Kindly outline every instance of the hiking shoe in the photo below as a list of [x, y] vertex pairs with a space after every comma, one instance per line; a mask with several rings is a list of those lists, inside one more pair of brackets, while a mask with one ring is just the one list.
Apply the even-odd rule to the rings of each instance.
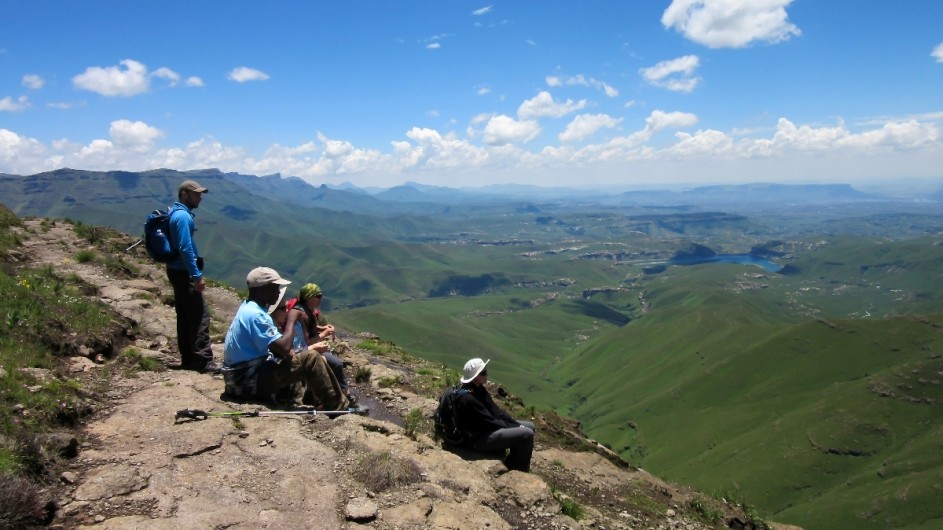
[[210, 361], [199, 367], [194, 369], [200, 373], [207, 373], [213, 375], [217, 375], [221, 373], [222, 366], [214, 361]]

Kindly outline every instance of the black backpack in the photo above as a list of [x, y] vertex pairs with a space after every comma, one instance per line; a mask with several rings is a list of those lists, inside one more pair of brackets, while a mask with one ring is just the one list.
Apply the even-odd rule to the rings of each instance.
[[166, 210], [155, 210], [147, 216], [144, 226], [144, 246], [149, 256], [156, 261], [162, 263], [169, 263], [175, 261], [179, 258], [179, 251], [171, 240], [170, 217], [175, 210], [171, 207]]
[[457, 402], [460, 397], [471, 392], [466, 388], [462, 388], [460, 384], [446, 389], [441, 396], [439, 400], [439, 404], [433, 416], [435, 433], [436, 437], [444, 440], [447, 444], [455, 446], [462, 446], [468, 442], [468, 437], [460, 427], [456, 407]]

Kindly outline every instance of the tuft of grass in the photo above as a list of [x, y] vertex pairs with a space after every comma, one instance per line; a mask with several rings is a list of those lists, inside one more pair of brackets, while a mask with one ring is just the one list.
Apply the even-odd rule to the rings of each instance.
[[129, 347], [121, 352], [120, 359], [122, 360], [134, 368], [141, 371], [161, 371], [165, 368], [158, 360], [147, 356], [140, 352], [137, 348]]
[[85, 249], [76, 253], [75, 258], [76, 262], [81, 263], [88, 263], [94, 261], [96, 257], [95, 251], [89, 249]]
[[401, 375], [397, 375], [395, 376], [386, 376], [379, 379], [377, 383], [380, 388], [386, 388], [394, 386], [398, 386], [402, 384], [403, 380]]
[[362, 366], [358, 366], [355, 372], [354, 377], [355, 382], [360, 383], [364, 383], [369, 381], [371, 377], [372, 373], [372, 369], [370, 367]]
[[370, 452], [363, 456], [358, 462], [352, 474], [368, 489], [377, 493], [399, 486], [406, 486], [419, 482], [421, 477], [419, 468], [413, 461], [395, 456], [390, 452]]
[[415, 441], [420, 433], [430, 430], [428, 427], [428, 422], [424, 417], [421, 409], [417, 408], [412, 408], [407, 414], [404, 419], [404, 426], [405, 434]]

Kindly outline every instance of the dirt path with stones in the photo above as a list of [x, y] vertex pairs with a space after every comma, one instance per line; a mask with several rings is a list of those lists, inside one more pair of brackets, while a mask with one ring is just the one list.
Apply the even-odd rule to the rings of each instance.
[[[164, 370], [115, 377], [104, 404], [81, 432], [79, 454], [60, 477], [66, 485], [58, 501], [60, 508], [54, 525], [60, 528], [169, 528], [373, 528], [382, 529], [639, 528], [696, 530], [710, 527], [683, 517], [672, 509], [656, 514], [623, 509], [613, 502], [632, 484], [641, 484], [661, 495], [666, 506], [682, 506], [688, 493], [662, 482], [642, 471], [623, 468], [596, 454], [567, 452], [541, 446], [539, 439], [533, 462], [534, 473], [506, 472], [498, 459], [444, 451], [428, 436], [408, 437], [397, 423], [347, 414], [331, 420], [323, 416], [268, 416], [232, 420], [224, 418], [174, 421], [175, 412], [188, 407], [207, 411], [256, 410], [256, 405], [239, 405], [222, 401], [223, 379], [187, 371]], [[59, 222], [41, 228], [39, 221], [26, 221], [24, 253], [33, 265], [50, 265], [63, 274], [75, 273], [98, 290], [98, 297], [139, 327], [133, 347], [166, 366], [176, 363], [174, 309], [160, 302], [171, 291], [162, 270], [142, 261], [137, 279], [116, 279], [98, 262], [77, 263], [76, 253], [93, 247], [75, 235], [70, 224]], [[389, 456], [415, 472], [413, 481], [376, 491], [354, 477], [369, 455]], [[430, 418], [436, 402], [402, 390], [371, 386], [362, 391], [389, 413], [401, 417], [416, 407]], [[561, 503], [544, 477], [582, 487], [586, 515], [580, 522], [561, 514]], [[209, 287], [206, 295], [214, 313], [214, 335], [222, 335], [240, 302], [231, 291]], [[386, 364], [373, 361], [368, 353], [354, 348], [344, 356], [355, 367], [370, 367], [373, 381], [402, 374]], [[70, 361], [73, 372], [100, 370], [103, 365], [79, 356]], [[214, 344], [217, 360], [221, 359], [222, 344]]]

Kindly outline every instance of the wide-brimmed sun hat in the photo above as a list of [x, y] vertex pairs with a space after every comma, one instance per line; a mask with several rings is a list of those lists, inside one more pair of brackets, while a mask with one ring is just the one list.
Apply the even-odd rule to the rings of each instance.
[[483, 371], [490, 360], [485, 361], [480, 358], [473, 358], [466, 363], [464, 367], [464, 372], [463, 377], [459, 380], [463, 383], [469, 383], [479, 375]]

